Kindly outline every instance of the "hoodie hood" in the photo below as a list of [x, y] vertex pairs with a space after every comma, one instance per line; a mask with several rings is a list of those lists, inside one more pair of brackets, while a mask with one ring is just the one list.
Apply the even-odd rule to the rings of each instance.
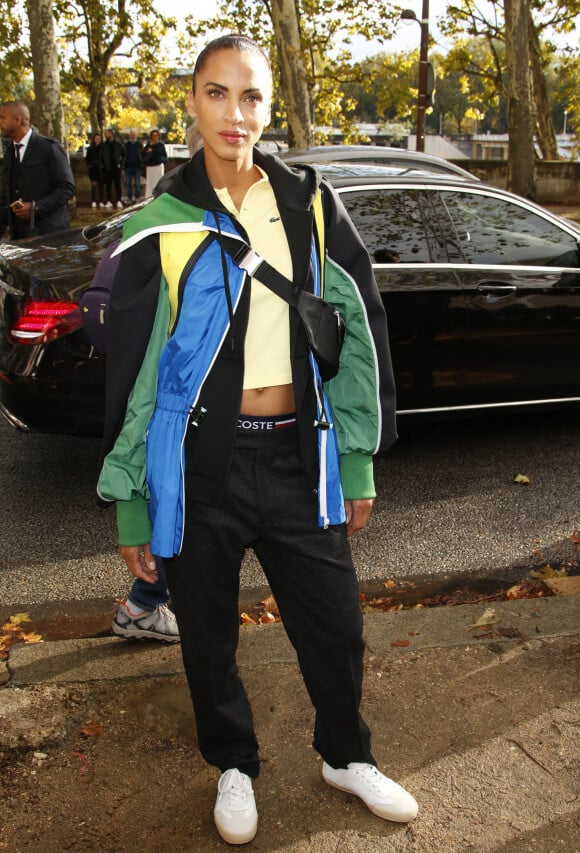
[[[264, 152], [254, 147], [253, 160], [271, 179], [275, 188], [278, 205], [297, 212], [311, 208], [320, 180], [320, 176], [316, 169], [307, 165], [288, 166], [276, 156]], [[187, 204], [210, 210], [223, 211], [224, 209], [210, 183], [205, 169], [204, 152], [201, 148], [190, 160], [168, 173], [160, 180], [155, 189], [156, 196], [166, 193]]]

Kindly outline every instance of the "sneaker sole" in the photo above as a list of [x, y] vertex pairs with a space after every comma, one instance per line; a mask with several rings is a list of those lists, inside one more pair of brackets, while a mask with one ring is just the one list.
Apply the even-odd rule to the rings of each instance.
[[118, 636], [129, 639], [144, 640], [151, 639], [168, 643], [180, 643], [180, 637], [174, 637], [142, 629], [128, 628], [124, 628], [113, 621], [112, 628], [113, 633]]
[[381, 818], [394, 822], [408, 823], [415, 819], [418, 813], [418, 809], [415, 809], [411, 812], [396, 815], [383, 812], [380, 807], [366, 802], [361, 796], [351, 789], [340, 785], [323, 775], [324, 781], [330, 786], [338, 790], [356, 797], [368, 808], [370, 812]]
[[257, 818], [255, 824], [251, 830], [248, 830], [246, 834], [235, 834], [229, 833], [226, 829], [219, 826], [218, 821], [214, 812], [214, 821], [219, 835], [225, 842], [234, 845], [241, 845], [249, 843], [256, 837], [258, 825]]

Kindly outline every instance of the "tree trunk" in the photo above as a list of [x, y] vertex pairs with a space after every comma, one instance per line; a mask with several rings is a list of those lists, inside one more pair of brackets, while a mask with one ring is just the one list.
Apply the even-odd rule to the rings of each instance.
[[552, 116], [551, 103], [548, 95], [543, 60], [538, 32], [532, 17], [530, 13], [529, 24], [529, 43], [533, 88], [536, 111], [536, 126], [538, 143], [543, 159], [550, 160], [556, 160], [560, 158]]
[[527, 198], [534, 198], [536, 193], [534, 139], [534, 123], [532, 109], [532, 97], [530, 79], [528, 29], [529, 12], [527, 0], [504, 0], [505, 18], [505, 38], [506, 50], [509, 140], [508, 151], [508, 189]]
[[30, 31], [30, 40], [34, 82], [35, 100], [31, 107], [33, 122], [42, 134], [56, 138], [66, 146], [66, 136], [60, 84], [58, 52], [55, 37], [52, 0], [26, 0], [26, 8]]
[[271, 7], [272, 17], [281, 75], [281, 85], [287, 112], [288, 134], [289, 147], [307, 147], [313, 144], [313, 131], [310, 100], [301, 48], [299, 26], [295, 0], [273, 0]]

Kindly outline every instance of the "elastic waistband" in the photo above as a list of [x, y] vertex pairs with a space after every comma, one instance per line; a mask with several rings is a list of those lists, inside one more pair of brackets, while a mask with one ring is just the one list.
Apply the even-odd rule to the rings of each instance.
[[296, 413], [290, 413], [285, 415], [273, 416], [256, 416], [240, 414], [238, 418], [237, 429], [237, 434], [245, 434], [249, 433], [254, 434], [266, 433], [287, 428], [296, 424]]

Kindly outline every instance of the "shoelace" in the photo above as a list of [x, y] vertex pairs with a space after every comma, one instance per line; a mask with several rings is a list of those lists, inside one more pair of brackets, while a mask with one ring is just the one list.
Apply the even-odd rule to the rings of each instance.
[[379, 795], [385, 795], [390, 785], [387, 783], [391, 782], [379, 772], [375, 766], [363, 764], [358, 765], [353, 763], [350, 767], [360, 778], [364, 780], [366, 784], [370, 785], [373, 791]]
[[160, 616], [160, 619], [163, 623], [164, 627], [167, 627], [168, 622], [171, 617], [169, 608], [165, 605], [161, 605], [157, 608]]
[[237, 769], [233, 769], [223, 774], [218, 783], [218, 790], [219, 794], [227, 796], [228, 806], [233, 811], [244, 809], [248, 805], [249, 793], [250, 793], [248, 781]]

